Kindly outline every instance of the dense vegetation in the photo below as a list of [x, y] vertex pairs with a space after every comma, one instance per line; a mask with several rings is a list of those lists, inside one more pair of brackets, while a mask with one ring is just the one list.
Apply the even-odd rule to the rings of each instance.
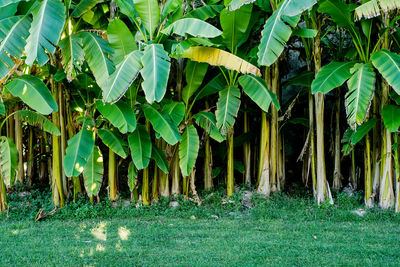
[[0, 0], [0, 135], [0, 210], [7, 210], [7, 196], [16, 184], [44, 189], [50, 185], [53, 205], [62, 208], [68, 199], [76, 200], [79, 195], [86, 194], [90, 200], [100, 202], [99, 193], [106, 192], [112, 202], [128, 191], [132, 200], [148, 205], [161, 197], [182, 196], [200, 204], [197, 187], [209, 191], [217, 185], [225, 185], [227, 199], [235, 193], [235, 185], [243, 184], [255, 188], [260, 195], [268, 196], [300, 183], [311, 191], [318, 205], [334, 204], [333, 191], [338, 191], [348, 184], [352, 189], [363, 189], [365, 206], [400, 210], [400, 170], [398, 136], [400, 121], [400, 37], [397, 31], [399, 0], [344, 1], [340, 0], [206, 0], [192, 1], [180, 0], [90, 0], [76, 1], [46, 0], [40, 1]]

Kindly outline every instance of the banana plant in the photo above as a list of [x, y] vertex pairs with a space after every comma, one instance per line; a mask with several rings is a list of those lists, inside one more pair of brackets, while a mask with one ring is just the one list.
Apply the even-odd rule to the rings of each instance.
[[[345, 103], [348, 123], [353, 130], [368, 119], [370, 107], [375, 94], [376, 72], [382, 76], [382, 95], [381, 102], [382, 106], [389, 102], [389, 85], [398, 93], [400, 84], [394, 77], [394, 73], [399, 73], [399, 55], [389, 51], [389, 32], [390, 19], [387, 11], [396, 7], [395, 3], [385, 5], [391, 1], [379, 1], [380, 6], [386, 8], [381, 19], [384, 30], [377, 34], [373, 27], [373, 22], [371, 18], [378, 7], [376, 1], [370, 1], [360, 6], [355, 10], [360, 26], [353, 21], [351, 8], [348, 4], [335, 0], [324, 0], [319, 3], [319, 11], [329, 14], [333, 21], [340, 27], [346, 30], [350, 35], [358, 57], [353, 62], [333, 62], [322, 68], [321, 72], [317, 74], [312, 86], [313, 93], [321, 92], [327, 93], [347, 81], [348, 92], [345, 97]], [[381, 161], [381, 174], [374, 178], [381, 181], [380, 190], [379, 205], [383, 208], [390, 208], [394, 203], [394, 198], [392, 182], [392, 163], [391, 148], [392, 138], [389, 130], [383, 130], [382, 134]], [[372, 173], [377, 173], [373, 170], [365, 173], [365, 182], [367, 190], [365, 192], [365, 203], [369, 206], [373, 206]], [[370, 138], [366, 136], [367, 159], [376, 159], [374, 152], [377, 153], [375, 149], [370, 157]], [[377, 165], [371, 162], [365, 162], [366, 166]], [[378, 38], [376, 44], [371, 43], [374, 37]], [[373, 140], [374, 145], [378, 145], [378, 140]]]

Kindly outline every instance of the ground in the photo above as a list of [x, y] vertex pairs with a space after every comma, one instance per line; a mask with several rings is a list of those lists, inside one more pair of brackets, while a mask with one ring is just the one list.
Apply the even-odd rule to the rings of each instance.
[[[34, 212], [32, 207], [39, 203], [29, 203], [30, 208], [19, 208], [18, 212], [10, 209], [9, 216], [0, 216], [0, 266], [51, 266], [55, 265], [72, 266], [126, 266], [139, 265], [162, 266], [168, 265], [183, 266], [193, 265], [200, 266], [231, 265], [239, 266], [268, 265], [313, 266], [318, 265], [361, 266], [392, 265], [397, 267], [400, 263], [400, 218], [391, 211], [384, 212], [377, 209], [367, 210], [363, 217], [353, 213], [363, 207], [357, 199], [341, 196], [334, 206], [316, 206], [311, 199], [281, 195], [267, 200], [260, 198], [253, 198], [252, 209], [243, 209], [239, 193], [231, 201], [221, 200], [219, 196], [210, 200], [204, 199], [203, 205], [199, 207], [193, 203], [178, 200], [179, 206], [171, 209], [170, 201], [164, 200], [152, 207], [124, 206], [122, 201], [118, 207], [106, 204], [91, 205], [84, 200], [76, 204], [71, 203], [51, 217], [43, 221], [33, 222]], [[15, 196], [14, 201], [15, 208], [22, 203], [27, 206], [26, 201], [19, 201]]]

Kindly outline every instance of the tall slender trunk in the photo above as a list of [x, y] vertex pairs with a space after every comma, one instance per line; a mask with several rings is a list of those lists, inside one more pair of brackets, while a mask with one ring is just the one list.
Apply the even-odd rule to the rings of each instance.
[[[23, 137], [22, 126], [22, 122], [19, 118], [18, 114], [14, 115], [15, 121], [15, 141], [16, 147], [18, 151], [19, 160], [18, 161], [18, 181], [22, 184], [24, 183], [25, 175], [24, 165], [23, 148]], [[20, 110], [20, 105], [18, 104], [17, 103], [16, 110]]]
[[153, 179], [152, 186], [152, 198], [156, 200], [158, 200], [159, 196], [158, 190], [159, 178], [159, 169], [155, 164], [154, 169]]
[[[372, 195], [371, 197], [373, 202], [375, 200], [378, 193], [379, 188], [380, 176], [380, 145], [379, 145], [381, 140], [379, 135], [380, 129], [380, 124], [378, 124], [374, 127], [373, 131], [372, 144], [373, 142], [372, 151], [372, 173], [373, 177], [372, 188]], [[379, 110], [377, 98], [377, 97], [376, 93], [373, 99], [373, 114], [379, 114]]]
[[259, 179], [257, 188], [257, 192], [265, 196], [269, 196], [271, 191], [270, 182], [270, 164], [269, 135], [270, 131], [269, 122], [267, 118], [266, 113], [262, 112], [262, 123], [261, 127], [262, 135], [260, 147], [260, 153], [262, 150], [263, 154], [260, 157], [260, 161], [262, 165], [259, 172]]
[[[150, 172], [150, 165], [144, 169], [143, 170], [142, 189], [142, 201], [143, 205], [149, 205], [151, 204], [150, 199], [150, 191], [149, 187], [150, 181], [149, 182], [150, 176], [149, 178]], [[150, 123], [146, 118], [146, 129], [150, 134]]]
[[339, 191], [342, 185], [341, 162], [341, 151], [340, 146], [341, 142], [340, 133], [340, 99], [341, 95], [340, 93], [340, 89], [338, 89], [337, 94], [335, 115], [336, 115], [335, 135], [335, 139], [334, 158], [334, 164], [333, 185], [333, 189], [337, 191]]
[[371, 150], [370, 137], [368, 133], [367, 134], [365, 138], [365, 144], [366, 144], [364, 153], [365, 171], [365, 195], [364, 200], [366, 207], [370, 208], [373, 207], [373, 193], [372, 186], [373, 188], [372, 181], [372, 169]]
[[[161, 196], [166, 198], [170, 196], [169, 179], [168, 172], [167, 174], [158, 168], [159, 186], [159, 190], [158, 188], [159, 193]], [[163, 139], [160, 139], [159, 143], [160, 147], [162, 150], [166, 150], [167, 146], [166, 143]]]
[[[329, 185], [326, 178], [325, 155], [324, 144], [324, 97], [323, 93], [319, 92], [315, 94], [315, 107], [316, 127], [317, 133], [316, 138], [317, 166], [316, 170], [317, 186], [317, 203], [319, 204], [323, 203], [328, 200], [333, 205], [333, 201], [330, 190]], [[318, 28], [318, 35], [314, 39], [313, 45], [314, 53], [314, 60], [315, 72], [318, 73], [321, 68], [321, 52], [320, 37], [321, 27], [318, 21], [318, 25], [314, 25]]]
[[227, 157], [227, 172], [226, 176], [227, 190], [227, 197], [229, 198], [234, 192], [234, 181], [235, 183], [234, 174], [234, 128], [230, 129], [227, 135], [227, 152], [228, 150]]
[[28, 152], [27, 164], [26, 183], [29, 187], [30, 186], [32, 185], [32, 181], [34, 174], [35, 165], [36, 165], [34, 161], [34, 132], [33, 128], [29, 126], [29, 128], [28, 133], [29, 131], [28, 143], [27, 154]]
[[116, 157], [115, 153], [111, 150], [113, 149], [109, 149], [108, 168], [108, 178], [109, 196], [110, 200], [115, 201], [118, 193], [117, 186], [117, 168], [116, 163], [117, 165]]
[[[64, 207], [64, 197], [63, 190], [62, 171], [61, 154], [60, 141], [60, 137], [52, 134], [52, 171], [53, 175], [51, 185], [52, 185], [53, 201], [54, 205], [56, 206], [60, 205], [60, 207]], [[50, 82], [54, 99], [58, 102], [58, 91], [59, 87], [54, 83], [52, 75], [50, 78]], [[52, 112], [52, 118], [53, 124], [58, 128], [60, 128], [59, 112]]]
[[[243, 181], [246, 185], [250, 186], [251, 184], [251, 145], [250, 141], [248, 141], [243, 144], [243, 156], [244, 168]], [[249, 123], [248, 114], [246, 110], [244, 113], [244, 134], [248, 133], [249, 131]], [[245, 104], [244, 108], [247, 109], [247, 107]]]
[[396, 145], [396, 147], [394, 152], [395, 170], [395, 212], [398, 213], [400, 212], [400, 169], [399, 154], [398, 135], [396, 132], [394, 135], [394, 141]]
[[[394, 204], [393, 179], [392, 147], [392, 143], [391, 132], [382, 125], [383, 132], [382, 136], [381, 165], [381, 178], [380, 183], [379, 202], [379, 206], [383, 209], [387, 209], [391, 208]], [[381, 107], [385, 106], [385, 104], [389, 103], [389, 86], [386, 81], [382, 80], [382, 94]], [[384, 34], [382, 48], [387, 50], [389, 47], [389, 33], [386, 31]], [[386, 13], [383, 17], [384, 26], [387, 27], [389, 23], [389, 19]]]
[[210, 144], [210, 138], [209, 136], [206, 132], [205, 135], [204, 139], [205, 144], [205, 148], [204, 167], [203, 171], [204, 175], [204, 189], [207, 190], [212, 190], [213, 186], [212, 173], [212, 166], [213, 162], [212, 157], [212, 148]]
[[[59, 110], [60, 130], [61, 134], [60, 138], [61, 148], [61, 164], [63, 170], [64, 168], [64, 156], [66, 152], [67, 141], [66, 132], [65, 108], [64, 101], [64, 92], [63, 94], [64, 89], [63, 86], [60, 82], [58, 85], [58, 102]], [[68, 181], [64, 171], [63, 173], [62, 171], [63, 188], [64, 194], [68, 199], [69, 194], [68, 185]]]
[[[270, 160], [270, 164], [271, 174], [270, 178], [271, 184], [271, 192], [276, 192], [280, 191], [280, 186], [278, 174], [278, 159], [279, 161], [278, 152], [278, 144], [279, 140], [278, 139], [279, 131], [278, 126], [279, 128], [278, 121], [278, 111], [273, 106], [271, 109], [271, 123], [270, 127], [271, 131], [270, 136], [270, 154], [271, 152]], [[279, 98], [279, 60], [273, 64], [272, 69], [272, 92], [276, 94]]]
[[180, 178], [181, 174], [179, 164], [179, 159], [178, 146], [176, 145], [172, 147], [173, 153], [173, 157], [171, 161], [172, 168], [172, 174], [171, 172], [172, 177], [172, 181], [171, 192], [172, 195], [179, 195], [180, 193], [180, 185], [179, 187]]

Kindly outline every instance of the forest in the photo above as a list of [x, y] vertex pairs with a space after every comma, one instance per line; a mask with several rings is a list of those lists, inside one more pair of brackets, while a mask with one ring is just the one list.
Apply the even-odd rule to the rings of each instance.
[[365, 207], [400, 212], [400, 171], [398, 130], [400, 125], [400, 63], [399, 0], [148, 0], [0, 0], [0, 212], [8, 209], [7, 196], [18, 186], [50, 190], [54, 207], [61, 208], [69, 201], [74, 201], [83, 196], [95, 204], [106, 198], [113, 202], [123, 196], [144, 206], [156, 203], [158, 199], [178, 196], [200, 204], [199, 191], [210, 192], [224, 186], [227, 199], [241, 186], [247, 186], [265, 198], [299, 185], [309, 191], [317, 204], [335, 204], [334, 193], [349, 188], [363, 191]]

